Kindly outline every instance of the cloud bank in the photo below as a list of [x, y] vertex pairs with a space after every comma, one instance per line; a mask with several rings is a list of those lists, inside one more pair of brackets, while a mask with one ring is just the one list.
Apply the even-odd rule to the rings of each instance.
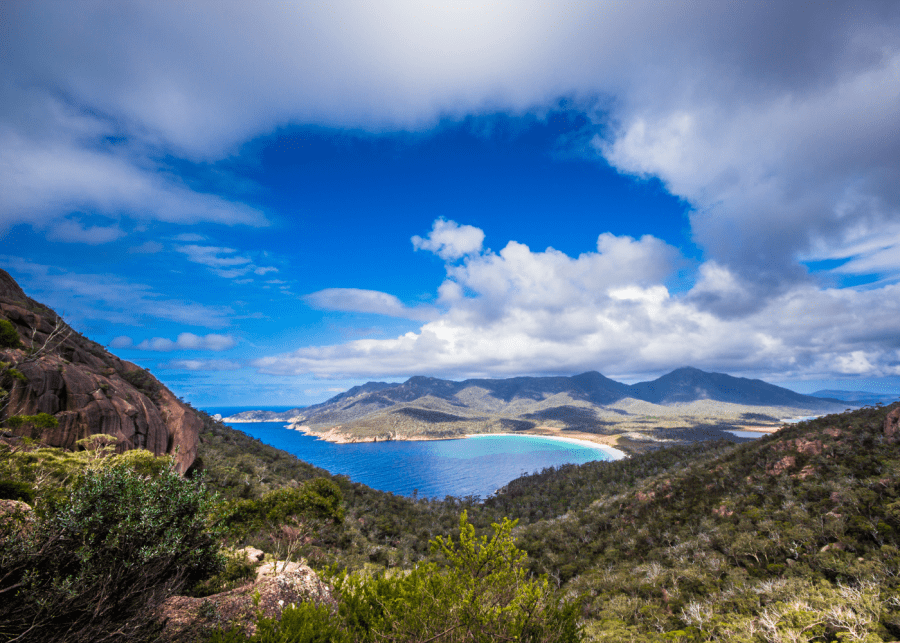
[[[804, 1], [725, 3], [592, 2], [561, 5], [555, 2], [417, 3], [401, 0], [331, 5], [299, 2], [253, 5], [237, 1], [187, 4], [137, 1], [110, 8], [106, 2], [6, 4], [3, 10], [12, 23], [0, 91], [0, 226], [27, 221], [56, 235], [98, 242], [117, 236], [115, 225], [80, 232], [59, 218], [74, 210], [186, 223], [265, 224], [265, 215], [248, 205], [193, 191], [164, 172], [157, 158], [167, 154], [203, 161], [225, 158], [245, 142], [293, 122], [384, 132], [429, 129], [441, 119], [499, 111], [543, 113], [562, 97], [589, 114], [597, 127], [595, 152], [623, 172], [660, 177], [672, 192], [693, 204], [692, 230], [703, 251], [748, 283], [748, 306], [762, 306], [766, 294], [805, 277], [795, 260], [802, 254], [851, 258], [855, 241], [899, 222], [900, 186], [900, 5], [892, 1], [830, 2], [811, 11]], [[900, 249], [894, 240], [878, 262], [858, 262], [853, 269], [900, 277]], [[441, 257], [468, 251], [475, 238], [442, 247]], [[427, 243], [441, 243], [438, 228]]]
[[[25, 222], [52, 238], [100, 244], [122, 236], [124, 218], [189, 224], [266, 225], [266, 213], [235, 198], [198, 192], [171, 175], [166, 158], [209, 164], [239, 153], [243, 144], [294, 123], [377, 132], [426, 131], [442, 120], [498, 112], [544, 114], [562, 101], [587, 115], [597, 133], [587, 153], [629, 175], [657, 178], [691, 205], [691, 235], [703, 253], [693, 286], [675, 296], [663, 284], [679, 260], [678, 252], [651, 236], [637, 239], [600, 235], [596, 252], [575, 257], [510, 242], [500, 253], [483, 252], [480, 229], [441, 220], [413, 245], [447, 261], [447, 278], [436, 295], [441, 314], [403, 337], [310, 348], [256, 362], [269, 372], [363, 373], [502, 373], [600, 368], [620, 375], [688, 363], [727, 370], [760, 369], [783, 376], [818, 372], [898, 374], [897, 293], [900, 268], [900, 3], [888, 0], [822, 2], [811, 11], [808, 2], [559, 2], [421, 3], [399, 0], [374, 3], [169, 3], [138, 0], [127, 3], [4, 3], [0, 9], [9, 25], [0, 75], [0, 230]], [[329, 288], [309, 296], [307, 302], [323, 308], [408, 316], [415, 312], [388, 293]], [[106, 300], [136, 296], [137, 308], [168, 310], [169, 319], [223, 320], [228, 312], [160, 299], [145, 289], [100, 277]], [[228, 278], [263, 270], [238, 250], [185, 245], [184, 255]], [[78, 294], [101, 286], [65, 282], [66, 275], [52, 277]], [[866, 288], [835, 288], [850, 276]], [[810, 261], [830, 266], [810, 274]]]
[[636, 239], [604, 233], [598, 237], [597, 251], [572, 257], [551, 248], [537, 252], [513, 240], [497, 254], [489, 251], [467, 255], [461, 263], [447, 261], [447, 277], [438, 290], [437, 306], [446, 311], [414, 332], [389, 340], [362, 339], [339, 345], [310, 347], [250, 362], [261, 372], [288, 375], [311, 373], [326, 378], [410, 375], [417, 372], [443, 376], [508, 375], [527, 373], [569, 373], [594, 370], [621, 377], [636, 376], [689, 364], [715, 370], [751, 373], [778, 378], [830, 374], [883, 376], [900, 375], [900, 338], [895, 330], [900, 308], [900, 284], [871, 290], [823, 289], [804, 282], [768, 299], [763, 307], [740, 316], [722, 317], [709, 310], [710, 297], [730, 298], [742, 287], [727, 267], [710, 262], [701, 266], [699, 282], [688, 292], [674, 296], [662, 282], [681, 259], [678, 250], [649, 235]]

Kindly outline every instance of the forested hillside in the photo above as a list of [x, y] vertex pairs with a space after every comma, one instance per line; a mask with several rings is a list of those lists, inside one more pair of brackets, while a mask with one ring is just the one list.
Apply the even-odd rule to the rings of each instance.
[[[253, 566], [227, 557], [217, 561], [210, 550], [211, 536], [232, 551], [249, 544], [265, 551], [271, 559], [305, 559], [331, 582], [333, 594], [260, 619], [257, 641], [367, 640], [393, 632], [388, 640], [466, 640], [457, 601], [468, 595], [477, 627], [496, 636], [531, 632], [532, 640], [663, 641], [891, 641], [900, 638], [900, 426], [900, 406], [868, 408], [797, 424], [749, 444], [709, 442], [658, 450], [621, 461], [564, 466], [516, 479], [490, 499], [417, 499], [383, 493], [323, 471], [203, 415], [198, 458], [180, 495], [188, 500], [191, 537], [207, 543], [201, 568], [166, 548], [166, 558], [139, 558], [158, 548], [128, 549], [136, 561], [129, 577], [103, 562], [120, 556], [102, 549], [158, 537], [143, 520], [158, 526], [167, 512], [184, 510], [149, 497], [136, 503], [109, 502], [116, 484], [134, 495], [155, 479], [177, 488], [170, 467], [138, 452], [108, 462], [100, 450], [69, 454], [7, 437], [0, 472], [3, 494], [35, 505], [34, 528], [17, 527], [16, 520], [1, 522], [6, 538], [0, 554], [8, 571], [0, 589], [13, 592], [25, 582], [34, 601], [6, 603], [4, 609], [21, 620], [39, 616], [48, 596], [72, 618], [100, 627], [86, 615], [94, 600], [102, 600], [105, 631], [115, 641], [117, 605], [113, 597], [90, 599], [96, 582], [122, 584], [144, 565], [152, 565], [168, 589], [142, 586], [136, 600], [158, 604], [173, 590], [192, 593], [214, 606], [220, 593], [254, 579]], [[85, 535], [102, 526], [113, 540], [86, 540], [99, 551], [77, 564], [62, 535], [75, 528]], [[70, 589], [28, 571], [45, 551], [57, 552], [43, 565], [82, 569]], [[131, 606], [128, 626], [133, 641], [157, 631], [145, 611]], [[230, 630], [226, 619], [214, 641], [246, 641], [248, 630]], [[77, 498], [81, 512], [74, 522], [67, 516], [67, 498]], [[495, 599], [512, 608], [502, 618], [487, 607]], [[46, 632], [61, 630], [44, 616]]]
[[900, 405], [829, 416], [784, 428], [776, 434], [747, 444], [706, 443], [657, 451], [617, 462], [567, 466], [520, 478], [483, 503], [466, 500], [416, 501], [378, 493], [339, 478], [349, 512], [362, 527], [351, 527], [336, 543], [353, 560], [404, 566], [427, 557], [426, 540], [452, 527], [453, 514], [466, 507], [471, 522], [482, 531], [503, 516], [519, 520], [516, 543], [529, 554], [528, 567], [581, 600], [587, 637], [598, 640], [768, 641], [893, 640], [900, 637], [900, 588], [896, 577], [900, 564], [900, 454], [895, 427]]

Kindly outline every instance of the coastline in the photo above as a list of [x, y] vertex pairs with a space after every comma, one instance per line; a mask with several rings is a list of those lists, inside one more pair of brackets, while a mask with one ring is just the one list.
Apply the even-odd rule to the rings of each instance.
[[526, 431], [513, 433], [492, 433], [466, 434], [464, 438], [471, 438], [501, 436], [509, 436], [513, 437], [524, 436], [536, 437], [586, 446], [603, 451], [609, 455], [615, 460], [627, 458], [629, 454], [599, 440], [594, 440], [551, 435], [544, 433], [537, 433]]
[[[514, 433], [489, 433], [467, 434], [449, 437], [432, 437], [423, 435], [411, 436], [389, 436], [382, 441], [427, 441], [448, 440], [497, 436], [524, 436], [537, 437], [577, 444], [601, 450], [607, 454], [613, 460], [627, 458], [628, 454], [612, 446], [615, 442], [615, 436], [594, 436], [590, 434], [579, 434], [579, 437], [552, 435], [553, 428], [548, 427], [537, 427], [538, 430], [543, 429], [545, 431], [526, 431]], [[347, 435], [340, 431], [340, 426], [333, 427], [323, 432], [314, 431], [306, 425], [288, 424], [285, 428], [299, 431], [303, 434], [337, 444], [345, 444], [371, 442], [378, 442], [377, 436], [359, 438]]]

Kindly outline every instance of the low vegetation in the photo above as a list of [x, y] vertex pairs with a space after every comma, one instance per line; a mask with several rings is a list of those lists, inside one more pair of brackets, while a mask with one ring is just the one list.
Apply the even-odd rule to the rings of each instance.
[[[900, 454], [896, 437], [885, 434], [885, 417], [895, 406], [829, 416], [789, 427], [750, 444], [710, 442], [657, 450], [622, 461], [553, 468], [514, 481], [491, 498], [419, 499], [379, 492], [325, 472], [206, 417], [197, 465], [185, 479], [175, 475], [168, 461], [132, 451], [116, 457], [95, 447], [75, 454], [15, 441], [1, 447], [0, 492], [35, 508], [3, 521], [0, 593], [15, 597], [0, 606], [0, 640], [114, 640], [129, 631], [130, 641], [150, 637], [156, 626], [145, 607], [174, 591], [210, 595], [252, 576], [252, 566], [219, 553], [252, 544], [279, 559], [307, 559], [334, 587], [331, 599], [286, 606], [279, 619], [259, 616], [253, 641], [328, 641], [581, 640], [655, 642], [890, 641], [900, 639]], [[249, 636], [225, 626], [213, 640], [233, 643]], [[192, 543], [189, 555], [173, 545], [176, 535], [179, 543]]]

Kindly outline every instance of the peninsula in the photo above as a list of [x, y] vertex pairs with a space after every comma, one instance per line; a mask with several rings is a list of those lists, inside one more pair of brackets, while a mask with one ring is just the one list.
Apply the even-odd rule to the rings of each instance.
[[460, 438], [468, 435], [510, 433], [574, 438], [614, 447], [633, 454], [662, 446], [714, 439], [739, 440], [731, 430], [769, 432], [779, 429], [786, 419], [844, 411], [849, 403], [840, 400], [803, 395], [765, 382], [683, 367], [652, 381], [626, 385], [592, 371], [570, 377], [523, 377], [504, 379], [471, 379], [460, 382], [417, 376], [399, 384], [372, 382], [351, 389], [320, 404], [283, 413], [249, 411], [224, 419], [231, 423], [267, 421], [285, 423], [305, 433], [338, 443], [389, 440], [427, 440]]

